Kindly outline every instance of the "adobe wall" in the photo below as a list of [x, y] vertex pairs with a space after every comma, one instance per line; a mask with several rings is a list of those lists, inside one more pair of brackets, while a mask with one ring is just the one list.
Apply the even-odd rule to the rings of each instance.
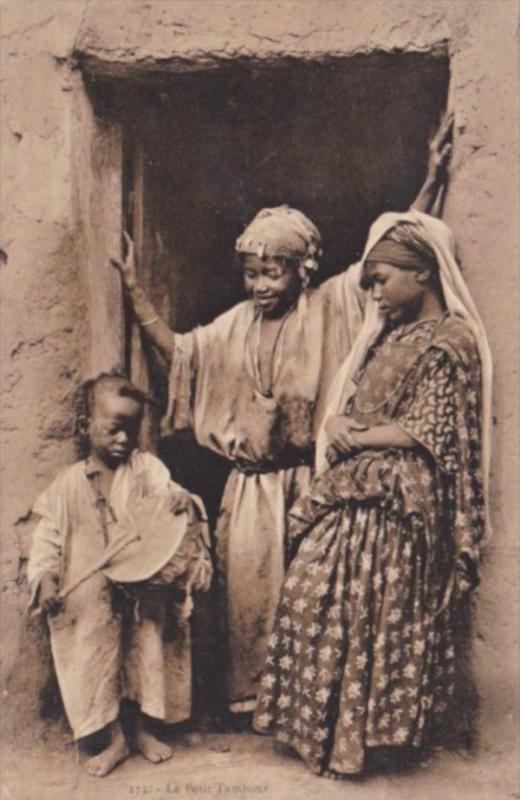
[[[234, 58], [267, 61], [280, 58], [325, 59], [383, 50], [418, 51], [448, 47], [451, 60], [450, 102], [456, 113], [456, 141], [445, 217], [456, 233], [468, 281], [487, 326], [496, 361], [495, 438], [493, 505], [495, 536], [485, 556], [482, 584], [477, 595], [472, 662], [482, 702], [481, 734], [484, 745], [501, 747], [515, 736], [518, 680], [518, 342], [518, 231], [519, 209], [518, 140], [518, 8], [515, 2], [429, 0], [326, 0], [222, 0], [215, 2], [111, 0], [109, 24], [106, 2], [93, 0], [8, 0], [2, 4], [2, 244], [6, 257], [0, 268], [2, 296], [2, 537], [3, 605], [1, 658], [4, 689], [4, 726], [27, 719], [33, 732], [38, 730], [37, 687], [44, 685], [46, 670], [36, 628], [27, 633], [23, 610], [27, 595], [23, 575], [29, 530], [26, 517], [36, 494], [73, 454], [70, 397], [82, 374], [117, 358], [117, 349], [91, 336], [91, 330], [111, 316], [93, 304], [91, 289], [96, 280], [96, 265], [114, 234], [100, 235], [97, 226], [106, 227], [107, 204], [96, 200], [97, 183], [107, 181], [115, 194], [114, 133], [102, 138], [83, 89], [78, 63], [91, 74], [140, 77], [155, 71], [215, 68]], [[108, 158], [96, 161], [100, 141]]]

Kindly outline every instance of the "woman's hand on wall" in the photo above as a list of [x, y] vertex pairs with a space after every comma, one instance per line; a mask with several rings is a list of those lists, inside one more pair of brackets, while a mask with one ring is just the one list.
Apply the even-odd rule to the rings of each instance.
[[123, 234], [126, 245], [126, 256], [123, 261], [117, 258], [112, 257], [110, 260], [112, 265], [119, 271], [124, 286], [128, 291], [132, 291], [136, 286], [138, 282], [137, 273], [137, 268], [135, 254], [135, 247], [133, 241], [126, 231]]
[[454, 114], [450, 112], [444, 116], [435, 135], [430, 144], [430, 151], [426, 178], [417, 196], [412, 205], [416, 210], [432, 214], [435, 204], [446, 185], [452, 150], [453, 138]]
[[447, 174], [452, 151], [454, 118], [454, 112], [445, 114], [435, 135], [430, 144], [430, 153], [428, 165], [428, 176], [431, 181], [437, 184], [437, 188], [445, 181]]
[[126, 230], [123, 235], [126, 243], [126, 257], [122, 260], [118, 258], [111, 258], [110, 262], [120, 273], [124, 287], [130, 300], [137, 321], [153, 344], [160, 352], [168, 364], [172, 363], [175, 333], [161, 320], [154, 307], [139, 284], [138, 277], [134, 243]]

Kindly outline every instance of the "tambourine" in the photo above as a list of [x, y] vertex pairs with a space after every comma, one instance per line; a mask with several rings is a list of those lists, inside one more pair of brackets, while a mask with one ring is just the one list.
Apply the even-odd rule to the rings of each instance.
[[170, 562], [181, 546], [194, 520], [192, 512], [173, 514], [170, 510], [171, 498], [167, 495], [145, 497], [133, 502], [110, 531], [110, 542], [106, 554], [111, 557], [102, 569], [103, 574], [111, 580], [120, 583], [130, 583], [148, 580]]

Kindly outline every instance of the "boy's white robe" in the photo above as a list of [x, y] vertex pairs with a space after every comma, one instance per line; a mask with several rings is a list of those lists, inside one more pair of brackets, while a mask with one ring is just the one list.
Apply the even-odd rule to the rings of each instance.
[[[112, 587], [102, 573], [97, 573], [66, 597], [64, 612], [49, 618], [53, 658], [64, 705], [75, 738], [80, 738], [101, 729], [117, 718], [121, 698], [126, 697], [137, 702], [144, 713], [171, 723], [189, 718], [191, 708], [191, 653], [189, 627], [176, 627], [173, 641], [164, 641], [163, 630], [165, 619], [174, 609], [161, 609], [156, 620], [137, 614], [124, 632], [121, 615], [112, 610]], [[43, 572], [59, 574], [61, 586], [82, 573], [102, 555], [105, 546], [100, 514], [92, 481], [95, 470], [87, 458], [65, 469], [39, 497], [32, 510], [41, 518], [35, 530], [28, 568], [28, 578], [34, 602]], [[118, 466], [108, 501], [118, 519], [131, 499], [164, 490], [172, 485], [168, 471], [154, 455], [135, 451], [127, 463]], [[108, 525], [109, 542], [113, 524]]]

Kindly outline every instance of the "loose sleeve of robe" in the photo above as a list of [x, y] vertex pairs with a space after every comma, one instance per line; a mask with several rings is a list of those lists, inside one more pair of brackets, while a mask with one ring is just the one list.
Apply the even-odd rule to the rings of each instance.
[[39, 521], [33, 533], [33, 539], [29, 558], [27, 575], [30, 592], [29, 608], [33, 608], [37, 603], [41, 579], [44, 573], [49, 573], [59, 578], [62, 570], [63, 533], [61, 525], [61, 506], [56, 488], [56, 481], [39, 496], [32, 509], [33, 514], [40, 517]]
[[366, 294], [360, 287], [361, 264], [359, 262], [350, 266], [346, 271], [327, 280], [320, 288], [320, 294], [329, 305], [329, 328], [338, 357], [342, 361], [349, 353], [363, 323], [364, 313], [366, 302]]
[[464, 552], [474, 561], [478, 559], [484, 521], [482, 479], [480, 465], [480, 433], [478, 399], [478, 392], [473, 388], [479, 379], [477, 362], [473, 361], [469, 367], [460, 359], [454, 359], [445, 349], [431, 348], [423, 358], [413, 390], [413, 397], [410, 403], [402, 403], [403, 412], [396, 416], [396, 423], [431, 454], [439, 468], [450, 482], [450, 502], [453, 506], [452, 530], [457, 555]]
[[[161, 429], [162, 435], [168, 435], [178, 430], [193, 428], [197, 436], [197, 413], [206, 419], [208, 409], [212, 408], [216, 380], [222, 380], [227, 392], [231, 378], [232, 349], [236, 327], [248, 314], [247, 310], [251, 304], [246, 302], [237, 305], [219, 316], [209, 324], [198, 327], [186, 334], [175, 334], [172, 361], [169, 377], [167, 409], [162, 421]], [[240, 365], [242, 364], [243, 352], [241, 351]]]
[[175, 334], [173, 352], [168, 384], [168, 402], [166, 411], [161, 423], [161, 434], [168, 435], [175, 431], [193, 427], [193, 409], [192, 404], [196, 374], [195, 351], [195, 331], [185, 334]]

